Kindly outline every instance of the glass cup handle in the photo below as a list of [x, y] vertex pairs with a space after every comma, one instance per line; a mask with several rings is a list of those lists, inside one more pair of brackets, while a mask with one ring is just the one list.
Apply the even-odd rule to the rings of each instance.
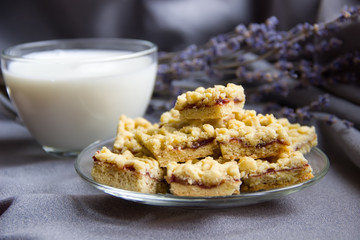
[[4, 107], [0, 108], [4, 110], [6, 115], [12, 119], [19, 121], [18, 115], [14, 106], [6, 96], [1, 92], [0, 93], [0, 102], [3, 106]]

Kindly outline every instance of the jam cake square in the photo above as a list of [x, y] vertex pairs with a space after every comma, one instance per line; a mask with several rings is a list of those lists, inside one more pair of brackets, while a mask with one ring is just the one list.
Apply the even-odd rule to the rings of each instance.
[[231, 160], [240, 158], [246, 156], [256, 158], [264, 158], [278, 155], [286, 146], [290, 145], [290, 141], [286, 130], [277, 120], [273, 115], [268, 115], [256, 114], [256, 112], [252, 110], [243, 110], [243, 111], [235, 114], [235, 118], [226, 122], [226, 128], [216, 128], [216, 139], [219, 144], [223, 158]]
[[308, 162], [304, 157], [302, 153], [298, 151], [294, 151], [290, 148], [289, 148], [277, 156], [269, 159], [256, 159], [248, 157], [239, 158], [239, 169], [243, 176], [242, 179], [241, 192], [254, 192], [262, 190], [267, 190], [284, 187], [291, 185], [300, 183], [313, 178], [312, 169]]
[[197, 161], [190, 160], [182, 164], [174, 162], [170, 162], [167, 166], [167, 173], [165, 178], [170, 185], [170, 192], [175, 195], [182, 196], [224, 196], [228, 195], [239, 194], [239, 189], [241, 182], [239, 169], [235, 161], [226, 162], [222, 164], [210, 157]]
[[225, 86], [217, 85], [213, 88], [208, 88], [206, 89], [202, 87], [197, 88], [195, 91], [189, 91], [178, 96], [174, 109], [180, 111], [180, 118], [185, 119], [205, 119], [203, 118], [216, 119], [221, 118], [229, 115], [242, 109], [245, 102], [244, 88], [241, 86], [229, 83], [225, 88]]
[[164, 170], [159, 167], [159, 163], [154, 159], [144, 157], [140, 158], [133, 155], [130, 151], [126, 151], [121, 154], [114, 153], [105, 147], [104, 147], [94, 155], [94, 165], [92, 171], [92, 178], [99, 183], [122, 189], [145, 193], [165, 193], [167, 190], [167, 186], [164, 180]]
[[180, 128], [175, 128], [174, 125], [163, 125], [158, 128], [148, 129], [145, 131], [140, 131], [136, 132], [136, 137], [145, 148], [149, 150], [154, 157], [159, 161], [161, 167], [165, 167], [170, 161], [181, 162], [185, 162], [186, 160], [207, 157], [205, 156], [210, 156], [217, 152], [218, 146], [215, 140], [215, 131], [213, 126], [209, 124], [202, 124], [198, 122], [195, 122], [191, 125], [186, 125]]

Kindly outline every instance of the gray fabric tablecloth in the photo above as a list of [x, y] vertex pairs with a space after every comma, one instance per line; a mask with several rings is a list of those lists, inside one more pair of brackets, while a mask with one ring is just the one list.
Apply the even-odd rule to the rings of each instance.
[[[328, 174], [317, 184], [282, 198], [254, 205], [222, 209], [199, 209], [149, 206], [123, 200], [106, 194], [90, 186], [78, 176], [74, 168], [74, 160], [57, 158], [47, 155], [23, 126], [10, 119], [0, 105], [0, 239], [165, 239], [360, 239], [360, 115], [359, 88], [347, 88], [341, 94], [342, 86], [332, 86], [330, 99], [332, 103], [325, 111], [354, 123], [355, 128], [345, 128], [341, 121], [331, 125], [319, 120], [316, 125], [319, 136], [319, 146], [329, 157], [331, 164]], [[202, 43], [210, 36], [221, 32], [237, 23], [258, 19], [249, 16], [250, 12], [269, 16], [277, 12], [284, 30], [298, 22], [324, 20], [334, 12], [338, 13], [338, 4], [358, 2], [353, 0], [331, 1], [292, 1], [270, 1], [259, 8], [250, 1], [212, 1], [212, 5], [204, 1], [174, 1], [170, 4], [159, 1], [104, 1], [101, 7], [98, 1], [19, 1], [5, 1], [1, 10], [1, 49], [20, 42], [57, 38], [122, 36], [152, 40], [164, 50], [180, 49], [193, 42]], [[292, 99], [278, 99], [294, 106], [302, 106], [305, 100], [313, 101], [304, 95], [316, 97], [324, 93], [316, 91], [312, 94], [306, 93], [290, 94]], [[202, 11], [190, 11], [196, 14], [177, 14], [180, 8], [197, 9], [186, 5], [191, 2]], [[321, 7], [319, 16], [309, 9], [315, 5]]]
[[199, 209], [149, 206], [123, 200], [106, 194], [94, 188], [82, 180], [74, 169], [74, 159], [55, 158], [46, 154], [23, 126], [7, 118], [0, 112], [0, 239], [360, 239], [360, 184], [359, 177], [360, 169], [344, 153], [336, 141], [331, 141], [335, 136], [331, 135], [327, 125], [319, 124], [317, 128], [320, 138], [320, 147], [329, 157], [331, 164], [329, 172], [319, 183], [295, 193], [279, 199], [247, 206], [222, 209]]

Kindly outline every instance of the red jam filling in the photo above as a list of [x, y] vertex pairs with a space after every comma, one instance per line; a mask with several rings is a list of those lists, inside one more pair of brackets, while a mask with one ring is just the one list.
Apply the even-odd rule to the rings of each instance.
[[306, 164], [300, 167], [295, 167], [288, 169], [281, 169], [277, 170], [273, 169], [269, 169], [265, 172], [260, 174], [255, 175], [251, 175], [251, 177], [259, 177], [269, 174], [274, 174], [278, 172], [284, 172], [288, 171], [299, 170], [305, 168], [306, 168], [310, 165], [308, 164]]
[[213, 137], [211, 138], [198, 140], [198, 141], [192, 143], [192, 145], [190, 147], [186, 146], [183, 147], [179, 146], [175, 146], [174, 149], [177, 150], [185, 149], [189, 148], [192, 149], [197, 149], [214, 141], [215, 138]]
[[[275, 140], [272, 140], [268, 142], [264, 142], [260, 143], [255, 146], [256, 148], [260, 148], [265, 147], [272, 144], [277, 143], [285, 145], [289, 145], [282, 140], [278, 139], [273, 139]], [[254, 147], [254, 146], [247, 143], [240, 138], [231, 138], [230, 141], [238, 141], [240, 143], [245, 147]]]
[[[225, 182], [225, 180], [223, 180], [216, 184], [212, 185], [206, 185], [199, 181], [196, 181], [191, 184], [189, 184], [189, 183], [186, 179], [180, 178], [174, 175], [173, 175], [169, 178], [167, 178], [167, 181], [169, 184], [175, 182], [173, 183], [178, 183], [184, 185], [194, 185], [205, 189], [209, 189], [212, 188], [217, 187]], [[233, 179], [233, 181], [240, 181], [240, 179]]]
[[[215, 100], [215, 104], [213, 105], [225, 105], [231, 102], [232, 99], [224, 98], [226, 99], [220, 98], [219, 98]], [[185, 109], [195, 109], [205, 107], [211, 107], [211, 105], [207, 105], [199, 106], [196, 104], [190, 104], [186, 106], [182, 109], [184, 110]], [[243, 101], [237, 98], [235, 98], [233, 99], [234, 103], [239, 103]]]
[[105, 164], [114, 167], [118, 168], [120, 170], [130, 171], [135, 173], [143, 175], [156, 180], [158, 181], [162, 181], [161, 179], [157, 179], [151, 176], [149, 172], [148, 171], [144, 174], [136, 171], [136, 169], [132, 166], [125, 166], [121, 168], [117, 165], [113, 163], [104, 162], [98, 159], [94, 156], [92, 157], [93, 159], [95, 164], [100, 164], [98, 165]]

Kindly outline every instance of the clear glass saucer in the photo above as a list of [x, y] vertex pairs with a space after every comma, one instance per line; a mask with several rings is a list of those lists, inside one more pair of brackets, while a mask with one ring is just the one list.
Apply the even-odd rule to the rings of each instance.
[[281, 188], [265, 191], [261, 191], [253, 193], [242, 193], [238, 195], [215, 197], [185, 197], [175, 196], [171, 194], [147, 194], [120, 189], [101, 184], [93, 180], [91, 173], [93, 165], [93, 155], [104, 146], [106, 146], [111, 149], [114, 141], [114, 138], [102, 141], [98, 141], [90, 145], [81, 152], [75, 162], [75, 168], [80, 177], [84, 179], [88, 183], [98, 189], [106, 193], [123, 199], [148, 205], [182, 207], [211, 208], [217, 208], [241, 206], [254, 204], [270, 200], [277, 199], [290, 194], [301, 190], [318, 182], [327, 174], [330, 164], [326, 155], [318, 148], [313, 148], [311, 152], [305, 155], [310, 165], [312, 166], [314, 178], [302, 183]]

